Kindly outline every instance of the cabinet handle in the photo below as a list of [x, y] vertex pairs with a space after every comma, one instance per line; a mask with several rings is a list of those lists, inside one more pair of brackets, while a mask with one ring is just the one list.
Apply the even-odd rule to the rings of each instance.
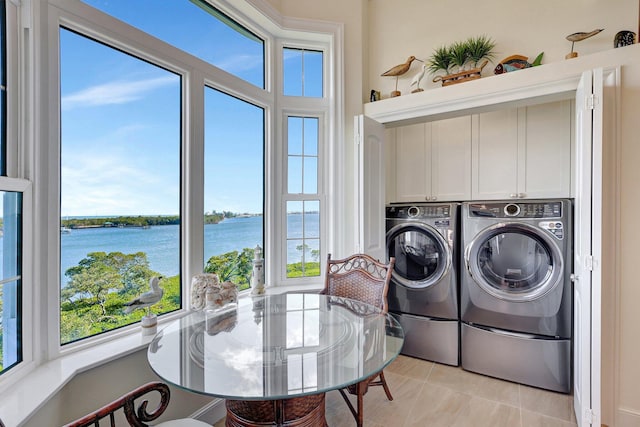
[[524, 193], [518, 193], [518, 198], [525, 198], [526, 196], [526, 194]]
[[432, 201], [436, 201], [437, 199], [437, 197], [436, 196], [432, 196], [431, 199]]
[[425, 201], [430, 201], [430, 196], [425, 196]]
[[518, 193], [512, 193], [508, 196], [511, 198], [518, 198]]

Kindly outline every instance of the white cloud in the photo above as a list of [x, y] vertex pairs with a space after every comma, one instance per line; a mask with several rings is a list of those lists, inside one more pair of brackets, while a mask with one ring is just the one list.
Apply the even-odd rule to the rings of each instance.
[[175, 84], [177, 80], [175, 75], [166, 76], [150, 79], [134, 81], [116, 81], [93, 86], [71, 94], [63, 96], [61, 100], [62, 108], [66, 110], [81, 107], [128, 103], [141, 98], [143, 94], [170, 84]]
[[80, 148], [66, 156], [65, 162], [62, 166], [63, 185], [62, 200], [62, 216], [79, 215], [132, 215], [176, 214], [178, 210], [179, 192], [178, 183], [174, 182], [170, 176], [165, 176], [161, 170], [151, 168], [140, 162], [140, 158], [128, 156], [116, 149], [107, 149], [99, 156], [89, 155]]

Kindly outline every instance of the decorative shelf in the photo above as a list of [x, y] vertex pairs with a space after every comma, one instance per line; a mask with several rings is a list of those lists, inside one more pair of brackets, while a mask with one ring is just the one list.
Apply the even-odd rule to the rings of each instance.
[[455, 85], [430, 89], [420, 92], [364, 104], [364, 114], [369, 117], [389, 127], [442, 119], [504, 108], [536, 104], [573, 98], [582, 74], [586, 70], [597, 68], [611, 69], [624, 64], [631, 56], [640, 55], [640, 45], [636, 44], [622, 48], [613, 49], [585, 56], [498, 75], [493, 75]]

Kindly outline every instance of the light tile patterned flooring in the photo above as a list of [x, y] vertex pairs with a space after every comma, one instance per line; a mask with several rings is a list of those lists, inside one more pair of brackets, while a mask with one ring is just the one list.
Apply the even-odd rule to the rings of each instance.
[[[388, 401], [381, 387], [371, 387], [365, 397], [365, 427], [555, 427], [567, 427], [576, 426], [572, 396], [543, 390], [483, 376], [452, 367], [401, 355], [385, 369], [385, 377], [394, 397], [394, 401]], [[355, 422], [338, 391], [327, 393], [326, 412], [327, 423], [331, 427], [354, 427]], [[214, 426], [224, 426], [224, 419]]]

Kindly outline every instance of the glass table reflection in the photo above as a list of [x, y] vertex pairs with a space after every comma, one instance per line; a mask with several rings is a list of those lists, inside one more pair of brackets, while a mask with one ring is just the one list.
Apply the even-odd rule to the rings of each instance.
[[148, 347], [148, 358], [151, 368], [164, 380], [187, 390], [227, 399], [227, 426], [276, 425], [324, 425], [324, 393], [356, 383], [381, 370], [399, 354], [404, 338], [401, 326], [393, 317], [372, 306], [350, 299], [314, 294], [283, 294], [240, 299], [238, 305], [217, 311], [197, 311], [175, 321], [159, 332]]

